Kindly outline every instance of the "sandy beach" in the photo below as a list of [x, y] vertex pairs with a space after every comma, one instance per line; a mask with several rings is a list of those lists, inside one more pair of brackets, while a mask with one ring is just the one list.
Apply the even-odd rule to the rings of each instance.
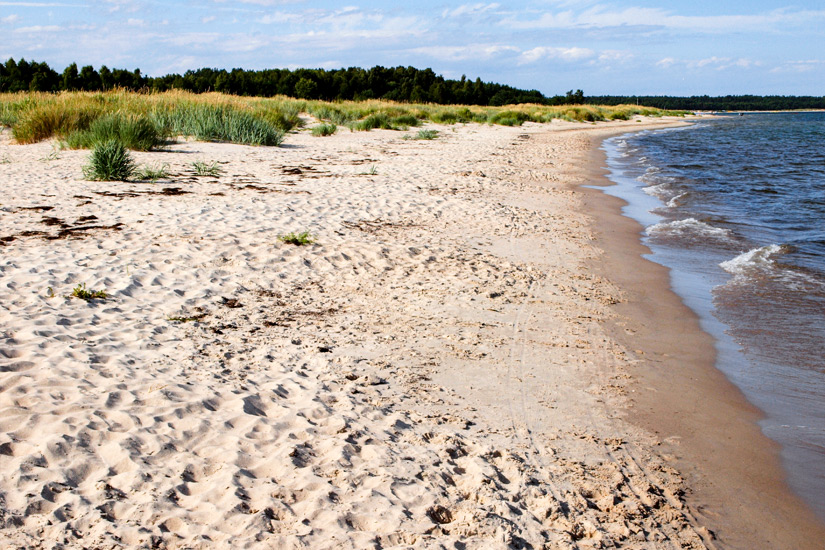
[[[638, 225], [620, 216], [618, 201], [582, 185], [604, 185], [599, 142], [616, 133], [685, 123], [667, 118], [597, 123], [427, 126], [440, 131], [437, 140], [404, 140], [404, 132], [379, 130], [312, 137], [307, 129], [289, 134], [283, 147], [256, 147], [180, 140], [165, 151], [132, 154], [140, 165], [167, 166], [170, 176], [154, 183], [88, 182], [81, 174], [90, 152], [61, 150], [52, 142], [16, 146], [6, 130], [0, 137], [0, 371], [0, 545], [4, 548], [823, 548], [824, 528], [784, 484], [776, 446], [758, 431], [759, 414], [714, 367], [713, 342], [669, 288], [666, 270], [642, 259]], [[282, 242], [277, 236], [308, 231], [316, 242], [302, 247]], [[108, 296], [86, 302], [69, 296], [79, 284]], [[214, 163], [220, 173], [198, 177], [192, 162]]]

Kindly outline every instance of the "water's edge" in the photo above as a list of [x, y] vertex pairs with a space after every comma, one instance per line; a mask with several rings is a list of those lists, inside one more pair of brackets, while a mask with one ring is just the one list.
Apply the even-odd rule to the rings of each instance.
[[[822, 499], [821, 490], [825, 483], [823, 479], [811, 479], [811, 470], [800, 466], [817, 457], [817, 453], [790, 445], [788, 441], [776, 436], [782, 420], [777, 417], [771, 417], [765, 395], [750, 391], [748, 382], [749, 360], [743, 354], [739, 345], [729, 333], [729, 327], [716, 317], [712, 291], [725, 280], [705, 277], [706, 273], [691, 272], [687, 267], [692, 263], [700, 264], [709, 260], [696, 250], [677, 249], [653, 245], [642, 231], [638, 236], [639, 242], [650, 250], [642, 257], [666, 268], [669, 276], [670, 288], [697, 317], [701, 330], [713, 337], [716, 356], [714, 363], [716, 368], [740, 389], [748, 400], [764, 413], [759, 423], [762, 433], [781, 444], [780, 453], [787, 481], [796, 494], [801, 495], [821, 520], [825, 520], [825, 504]], [[594, 187], [605, 194], [622, 200], [624, 204], [621, 209], [623, 215], [637, 222], [644, 228], [650, 228], [662, 223], [663, 219], [652, 211], [663, 206], [662, 201], [642, 190], [643, 186], [634, 178], [623, 172], [617, 161], [617, 140], [626, 138], [628, 133], [603, 140], [600, 148], [607, 161], [607, 177], [613, 185], [606, 187]]]

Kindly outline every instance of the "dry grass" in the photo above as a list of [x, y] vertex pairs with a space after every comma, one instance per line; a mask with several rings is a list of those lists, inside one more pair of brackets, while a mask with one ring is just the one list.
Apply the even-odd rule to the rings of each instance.
[[543, 123], [556, 118], [573, 121], [596, 121], [629, 118], [636, 115], [647, 116], [680, 115], [685, 113], [630, 105], [608, 106], [575, 105], [553, 106], [527, 104], [498, 107], [398, 103], [380, 100], [334, 102], [308, 101], [278, 96], [271, 98], [249, 98], [213, 93], [197, 94], [181, 91], [147, 94], [117, 90], [103, 93], [85, 92], [0, 94], [0, 125], [11, 127], [15, 139], [21, 143], [32, 143], [55, 137], [65, 140], [80, 132], [86, 132], [94, 122], [102, 117], [115, 115], [151, 121], [162, 135], [185, 135], [204, 140], [218, 140], [259, 145], [279, 145], [285, 133], [300, 125], [299, 113], [309, 113], [319, 120], [360, 130], [375, 128], [406, 129], [427, 121], [444, 124], [465, 123], [485, 123], [514, 126], [529, 121]]

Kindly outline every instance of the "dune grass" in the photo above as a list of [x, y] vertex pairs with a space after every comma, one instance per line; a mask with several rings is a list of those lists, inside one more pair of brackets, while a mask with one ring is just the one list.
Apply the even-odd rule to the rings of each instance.
[[103, 115], [91, 122], [87, 129], [71, 131], [63, 140], [69, 149], [86, 149], [93, 148], [96, 144], [114, 140], [118, 141], [130, 150], [147, 151], [157, 147], [165, 142], [166, 133], [161, 130], [149, 118], [142, 118], [136, 115], [117, 113], [111, 113]]
[[298, 125], [300, 121], [294, 105], [263, 104], [257, 100], [212, 93], [199, 95], [177, 91], [158, 94], [140, 94], [120, 90], [105, 93], [71, 92], [57, 94], [41, 93], [0, 94], [0, 125], [11, 127], [13, 136], [18, 143], [33, 143], [52, 138], [62, 139], [71, 148], [89, 148], [99, 141], [117, 139], [129, 148], [140, 150], [157, 147], [170, 137], [182, 136], [207, 141], [223, 141], [242, 144], [276, 146], [281, 144], [286, 132]]
[[337, 132], [338, 128], [336, 124], [331, 122], [326, 122], [316, 126], [312, 128], [311, 133], [313, 136], [320, 137], [330, 136], [335, 134]]
[[83, 167], [83, 172], [85, 179], [93, 181], [127, 181], [137, 170], [136, 165], [123, 144], [115, 139], [103, 142], [96, 143], [89, 159], [89, 164]]
[[406, 130], [426, 122], [441, 124], [474, 123], [519, 126], [527, 122], [545, 123], [557, 119], [585, 122], [620, 119], [627, 120], [634, 116], [685, 115], [684, 111], [668, 111], [631, 105], [607, 106], [579, 105], [550, 106], [529, 104], [494, 107], [400, 103], [380, 100], [334, 102], [301, 100], [279, 96], [271, 98], [254, 98], [233, 96], [216, 93], [194, 94], [182, 91], [148, 94], [118, 90], [103, 93], [81, 92], [0, 94], [0, 125], [10, 127], [14, 138], [21, 143], [32, 143], [56, 137], [64, 141], [71, 147], [91, 147], [98, 141], [115, 137], [131, 148], [158, 147], [165, 139], [181, 136], [204, 140], [267, 146], [280, 145], [289, 131], [301, 126], [300, 113], [307, 113], [323, 123], [348, 127], [356, 132], [377, 129]]

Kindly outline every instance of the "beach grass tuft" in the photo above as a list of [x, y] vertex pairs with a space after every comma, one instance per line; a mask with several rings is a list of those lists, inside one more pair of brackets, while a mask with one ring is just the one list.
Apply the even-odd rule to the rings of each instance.
[[74, 130], [63, 139], [67, 147], [71, 149], [84, 149], [93, 148], [95, 144], [113, 140], [117, 140], [130, 150], [147, 151], [163, 144], [165, 140], [163, 135], [151, 120], [133, 115], [118, 113], [112, 113], [100, 117], [92, 122], [86, 130]]
[[419, 130], [417, 134], [414, 139], [419, 140], [433, 140], [437, 138], [440, 133], [436, 130], [432, 129], [422, 129], [424, 130]]
[[99, 181], [126, 181], [135, 173], [136, 169], [135, 163], [122, 143], [114, 139], [96, 144], [89, 158], [89, 164], [83, 167], [83, 173], [86, 180]]
[[169, 177], [169, 164], [164, 164], [159, 166], [142, 166], [137, 169], [135, 173], [135, 178], [142, 181], [147, 181], [154, 183], [161, 179]]
[[311, 134], [316, 137], [330, 136], [336, 133], [338, 128], [336, 124], [332, 123], [326, 123], [326, 122], [312, 128]]
[[191, 164], [193, 171], [196, 176], [206, 176], [219, 177], [223, 172], [223, 171], [215, 160], [210, 163], [200, 161], [196, 161]]

